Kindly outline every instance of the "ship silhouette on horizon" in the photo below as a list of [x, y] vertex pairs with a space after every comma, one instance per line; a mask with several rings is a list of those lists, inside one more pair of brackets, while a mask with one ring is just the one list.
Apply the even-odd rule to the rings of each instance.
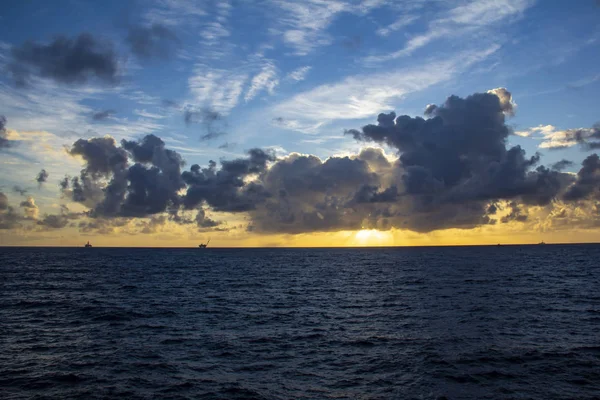
[[207, 248], [208, 245], [210, 241], [210, 237], [207, 242], [208, 243], [202, 243], [197, 247], [202, 248]]

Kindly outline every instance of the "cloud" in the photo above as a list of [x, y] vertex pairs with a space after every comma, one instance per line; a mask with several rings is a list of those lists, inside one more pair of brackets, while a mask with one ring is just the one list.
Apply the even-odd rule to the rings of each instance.
[[214, 69], [201, 64], [195, 66], [194, 75], [188, 79], [190, 91], [195, 100], [195, 103], [212, 110], [226, 114], [238, 104], [244, 85], [248, 78], [247, 74], [234, 71], [229, 71], [218, 69]]
[[389, 25], [383, 28], [378, 29], [376, 32], [379, 35], [385, 37], [389, 36], [390, 34], [407, 26], [411, 24], [419, 18], [418, 16], [414, 15], [401, 15], [396, 21]]
[[8, 137], [8, 133], [6, 129], [6, 117], [0, 115], [0, 150], [4, 148], [8, 148], [12, 146], [12, 144], [9, 138]]
[[261, 72], [254, 76], [251, 81], [250, 86], [245, 96], [245, 101], [249, 101], [262, 91], [265, 90], [272, 95], [276, 86], [278, 86], [279, 82], [277, 75], [277, 70], [274, 64], [269, 62], [263, 66]]
[[112, 115], [116, 113], [116, 111], [109, 109], [101, 111], [95, 112], [92, 115], [92, 120], [95, 121], [102, 121], [107, 119]]
[[206, 133], [200, 136], [200, 141], [210, 140], [222, 136], [226, 134], [227, 123], [223, 115], [218, 112], [205, 108], [198, 110], [194, 110], [193, 108], [189, 108], [184, 111], [184, 120], [187, 126], [197, 123], [201, 124]]
[[293, 80], [297, 82], [305, 80], [309, 72], [312, 68], [311, 66], [304, 66], [291, 71], [287, 76], [287, 78]]
[[19, 227], [21, 222], [23, 218], [15, 212], [13, 207], [10, 206], [7, 197], [4, 193], [0, 192], [0, 230], [13, 229]]
[[532, 0], [485, 0], [463, 3], [449, 10], [442, 11], [441, 15], [429, 23], [426, 31], [409, 39], [402, 49], [381, 55], [374, 55], [363, 58], [366, 64], [375, 64], [393, 60], [411, 55], [415, 51], [438, 39], [455, 38], [466, 34], [483, 31], [501, 23], [509, 23], [511, 18], [518, 17], [533, 4]]
[[275, 160], [274, 155], [261, 149], [252, 149], [248, 151], [249, 157], [228, 161], [221, 161], [221, 169], [217, 171], [215, 162], [211, 161], [206, 169], [196, 164], [192, 165], [189, 171], [186, 171], [181, 175], [188, 187], [183, 199], [183, 205], [188, 209], [195, 208], [205, 203], [217, 211], [239, 212], [251, 210], [268, 195], [260, 183], [246, 182], [247, 178], [261, 173], [266, 170], [268, 163]]
[[37, 220], [39, 213], [39, 209], [35, 203], [33, 197], [29, 196], [27, 199], [21, 202], [20, 205], [24, 210], [25, 218], [28, 219], [33, 220]]
[[155, 58], [167, 58], [172, 52], [173, 46], [179, 43], [179, 39], [175, 33], [164, 25], [158, 23], [154, 23], [149, 26], [144, 26], [140, 25], [130, 26], [126, 40], [132, 51], [137, 57], [146, 59]]
[[524, 151], [518, 146], [507, 148], [506, 142], [510, 132], [504, 118], [512, 113], [512, 100], [509, 92], [504, 89], [481, 93], [477, 93], [465, 98], [451, 96], [441, 106], [427, 107], [427, 119], [402, 116], [397, 117], [394, 113], [378, 115], [378, 125], [368, 125], [359, 130], [347, 131], [358, 140], [385, 144], [398, 150], [400, 165], [402, 169], [402, 195], [409, 195], [417, 211], [433, 212], [457, 204], [463, 206], [470, 204], [477, 210], [484, 210], [483, 202], [518, 199], [522, 203], [536, 205], [546, 205], [558, 196], [569, 177], [542, 167], [531, 170], [539, 161], [539, 156], [526, 157]]
[[375, 1], [357, 2], [337, 0], [310, 0], [299, 2], [292, 0], [269, 0], [273, 5], [283, 11], [278, 14], [279, 28], [272, 30], [282, 37], [284, 44], [293, 49], [294, 55], [301, 56], [307, 55], [319, 47], [328, 45], [333, 42], [331, 36], [327, 33], [327, 29], [337, 16], [343, 13], [349, 13], [359, 15], [364, 15], [385, 4], [381, 1]]
[[551, 125], [540, 125], [524, 131], [518, 131], [514, 134], [525, 137], [532, 137], [541, 136], [543, 140], [538, 147], [552, 150], [557, 150], [578, 145], [584, 150], [591, 150], [600, 149], [600, 123], [599, 123], [590, 128], [578, 128], [574, 129], [560, 130]]
[[567, 190], [563, 198], [568, 201], [574, 201], [583, 199], [592, 196], [597, 200], [600, 200], [600, 157], [596, 154], [592, 154], [585, 159], [582, 164], [582, 167], [577, 174], [576, 180]]
[[13, 190], [16, 194], [17, 193], [22, 196], [26, 196], [28, 191], [29, 190], [18, 185], [14, 185], [16, 186], [13, 186]]
[[308, 154], [287, 153], [283, 150], [252, 148], [242, 157], [231, 160], [210, 161], [205, 167], [195, 164], [185, 171], [183, 158], [155, 135], [146, 135], [142, 139], [117, 141], [110, 137], [79, 139], [67, 150], [71, 156], [82, 159], [83, 167], [78, 176], [61, 180], [62, 195], [88, 208], [82, 215], [63, 209], [60, 214], [40, 216], [32, 197], [23, 201], [24, 216], [16, 215], [5, 196], [0, 198], [1, 227], [16, 227], [32, 224], [40, 229], [56, 229], [72, 225], [71, 220], [86, 218], [77, 224], [79, 230], [109, 233], [137, 229], [147, 233], [162, 232], [167, 223], [194, 226], [200, 230], [220, 229], [220, 223], [207, 216], [207, 210], [235, 214], [248, 221], [248, 229], [257, 233], [298, 233], [369, 229], [388, 230], [393, 228], [421, 232], [452, 228], [469, 229], [498, 223], [513, 224], [539, 224], [539, 210], [544, 210], [549, 218], [561, 218], [552, 210], [584, 209], [591, 213], [600, 192], [600, 162], [597, 155], [588, 157], [577, 175], [559, 172], [569, 163], [563, 160], [550, 169], [540, 164], [540, 154], [527, 155], [521, 147], [507, 145], [512, 130], [506, 122], [516, 111], [511, 93], [503, 87], [464, 97], [450, 96], [442, 103], [427, 106], [424, 118], [380, 112], [377, 123], [346, 131], [360, 143], [373, 144], [394, 150], [394, 155], [387, 154], [380, 148], [367, 147], [355, 154], [324, 159]]
[[420, 91], [451, 78], [461, 70], [485, 58], [499, 48], [495, 46], [485, 50], [476, 52], [467, 52], [448, 60], [435, 62], [416, 68], [409, 68], [383, 73], [361, 76], [351, 76], [338, 83], [319, 86], [309, 91], [298, 94], [274, 107], [274, 114], [283, 121], [288, 122], [287, 127], [301, 131], [305, 131], [304, 127], [309, 127], [342, 119], [361, 119], [376, 115], [382, 110], [393, 109], [393, 101], [404, 97], [411, 93]]
[[236, 147], [237, 145], [237, 143], [231, 142], [226, 142], [218, 146], [219, 149], [231, 149]]
[[49, 176], [48, 172], [44, 169], [43, 169], [37, 174], [36, 178], [36, 182], [37, 181], [39, 185], [41, 185], [46, 182]]
[[7, 196], [4, 193], [0, 192], [0, 211], [5, 211], [8, 209], [9, 205]]
[[[180, 198], [178, 192], [185, 187], [181, 175], [181, 168], [183, 161], [180, 155], [174, 151], [165, 148], [164, 141], [153, 135], [147, 135], [140, 141], [132, 141], [122, 140], [119, 148], [114, 139], [109, 137], [86, 139], [80, 139], [74, 143], [69, 152], [75, 156], [81, 156], [86, 164], [79, 177], [62, 180], [61, 185], [62, 192], [71, 196], [72, 200], [83, 204], [92, 209], [89, 215], [96, 218], [101, 217], [111, 218], [116, 217], [144, 217], [168, 211], [172, 207], [176, 209], [179, 205]], [[134, 162], [131, 166], [128, 159]]]
[[219, 222], [212, 220], [211, 218], [207, 217], [205, 212], [203, 209], [199, 209], [196, 215], [195, 222], [199, 229], [206, 228], [211, 228], [215, 227], [219, 225]]
[[176, 27], [189, 22], [195, 23], [199, 18], [207, 15], [206, 10], [202, 7], [203, 5], [194, 0], [155, 0], [152, 6], [143, 16], [144, 19], [151, 24], [158, 23], [169, 26]]
[[48, 78], [63, 84], [83, 84], [94, 78], [101, 82], [112, 84], [116, 82], [118, 71], [116, 55], [109, 44], [101, 42], [90, 34], [84, 33], [73, 39], [61, 35], [48, 44], [42, 44], [30, 41], [11, 49], [11, 60], [9, 64], [9, 70], [17, 86], [27, 86], [32, 75]]
[[281, 19], [282, 23], [285, 28], [283, 32], [283, 40], [286, 45], [293, 48], [296, 55], [306, 55], [318, 47], [331, 43], [331, 38], [325, 31], [336, 15], [337, 14], [347, 9], [347, 5], [340, 1], [331, 1], [333, 0], [319, 1], [311, 0], [304, 2], [298, 2], [283, 0], [272, 0], [273, 4], [281, 9], [284, 13]]
[[564, 159], [563, 159], [557, 162], [552, 165], [552, 169], [558, 171], [562, 171], [562, 170], [571, 166], [575, 164], [572, 161]]

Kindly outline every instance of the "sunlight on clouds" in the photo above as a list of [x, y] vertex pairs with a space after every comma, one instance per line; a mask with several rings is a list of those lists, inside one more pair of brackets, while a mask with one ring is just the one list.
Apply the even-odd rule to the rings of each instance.
[[393, 238], [391, 232], [384, 232], [372, 229], [370, 230], [361, 230], [355, 233], [356, 246], [363, 246], [367, 245], [374, 246], [385, 246], [393, 244]]

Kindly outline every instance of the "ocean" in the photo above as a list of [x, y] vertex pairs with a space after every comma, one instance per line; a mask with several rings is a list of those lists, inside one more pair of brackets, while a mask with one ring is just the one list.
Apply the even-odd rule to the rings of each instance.
[[549, 245], [537, 246], [311, 249], [215, 249], [0, 248], [0, 398], [6, 399], [343, 399], [600, 399], [600, 245]]

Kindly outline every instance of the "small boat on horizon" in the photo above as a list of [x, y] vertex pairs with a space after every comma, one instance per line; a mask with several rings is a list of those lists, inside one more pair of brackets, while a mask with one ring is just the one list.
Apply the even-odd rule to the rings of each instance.
[[207, 248], [208, 245], [210, 241], [210, 237], [207, 242], [208, 243], [202, 243], [197, 247], [202, 248]]
[[94, 247], [90, 244], [89, 240], [85, 245], [85, 246], [83, 247], [88, 248]]
[[547, 244], [543, 241], [539, 243], [537, 244], [539, 245], [543, 245]]

